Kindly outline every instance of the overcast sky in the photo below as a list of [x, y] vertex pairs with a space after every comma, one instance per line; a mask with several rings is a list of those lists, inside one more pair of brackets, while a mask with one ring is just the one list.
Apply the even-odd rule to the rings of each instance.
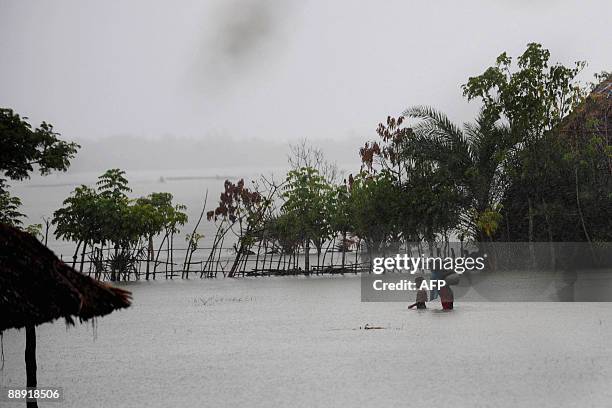
[[66, 139], [83, 140], [120, 135], [204, 138], [221, 134], [237, 139], [257, 138], [281, 141], [307, 137], [313, 139], [372, 138], [378, 122], [414, 104], [431, 104], [446, 112], [456, 121], [469, 120], [477, 107], [464, 103], [459, 87], [469, 76], [480, 73], [504, 50], [515, 56], [530, 42], [540, 42], [551, 51], [553, 59], [567, 64], [580, 58], [590, 62], [583, 79], [590, 80], [593, 72], [612, 69], [612, 1], [497, 0], [401, 1], [312, 0], [284, 1], [265, 0], [173, 1], [46, 1], [0, 0], [0, 106], [11, 107], [35, 122], [50, 120]]

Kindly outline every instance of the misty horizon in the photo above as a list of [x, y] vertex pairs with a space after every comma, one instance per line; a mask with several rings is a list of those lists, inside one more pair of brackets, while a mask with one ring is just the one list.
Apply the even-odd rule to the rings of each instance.
[[304, 139], [359, 139], [359, 143], [372, 138], [377, 124], [413, 105], [434, 105], [458, 123], [471, 120], [480, 106], [464, 100], [459, 86], [491, 64], [502, 51], [517, 56], [529, 42], [538, 42], [551, 50], [552, 61], [570, 64], [579, 59], [590, 62], [581, 76], [584, 83], [591, 81], [594, 73], [611, 68], [612, 59], [605, 41], [611, 5], [606, 1], [580, 2], [576, 1], [462, 2], [359, 4], [260, 0], [246, 1], [185, 2], [180, 8], [169, 2], [133, 2], [118, 4], [66, 1], [39, 3], [5, 1], [0, 4], [0, 43], [7, 56], [0, 68], [0, 106], [13, 108], [36, 126], [43, 120], [52, 123], [63, 138], [87, 145], [86, 141], [126, 135], [148, 139], [179, 137], [207, 140], [207, 135], [226, 135], [238, 141], [255, 139], [282, 143]]
[[[245, 167], [266, 169], [275, 168], [289, 168], [288, 158], [291, 153], [291, 147], [301, 141], [275, 141], [260, 139], [239, 140], [229, 137], [217, 135], [202, 139], [169, 136], [157, 138], [146, 138], [134, 136], [114, 136], [93, 140], [79, 141], [81, 147], [72, 162], [68, 172], [74, 173], [95, 171], [100, 172], [110, 168], [121, 168], [127, 170], [192, 170], [212, 168], [220, 169], [225, 168], [229, 169]], [[306, 140], [307, 144], [324, 152], [326, 160], [337, 165], [343, 170], [354, 173], [359, 171], [360, 164], [359, 149], [366, 139], [348, 138], [337, 140]]]

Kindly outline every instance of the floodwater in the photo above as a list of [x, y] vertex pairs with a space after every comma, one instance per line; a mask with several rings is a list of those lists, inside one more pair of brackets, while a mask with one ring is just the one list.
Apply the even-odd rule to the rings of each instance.
[[[528, 303], [458, 302], [453, 312], [441, 312], [439, 302], [433, 302], [426, 311], [406, 310], [406, 303], [361, 303], [359, 277], [339, 276], [140, 282], [122, 285], [134, 292], [134, 307], [97, 320], [95, 330], [89, 323], [67, 329], [62, 320], [37, 328], [39, 387], [62, 387], [65, 395], [63, 403], [40, 403], [40, 407], [275, 407], [350, 407], [434, 406], [465, 407], [609, 407], [612, 400], [612, 303]], [[0, 373], [0, 386], [22, 387], [25, 381], [23, 356], [25, 331], [10, 330], [4, 333], [5, 367]], [[0, 406], [25, 406], [1, 401]], [[364, 330], [365, 324], [382, 329]]]

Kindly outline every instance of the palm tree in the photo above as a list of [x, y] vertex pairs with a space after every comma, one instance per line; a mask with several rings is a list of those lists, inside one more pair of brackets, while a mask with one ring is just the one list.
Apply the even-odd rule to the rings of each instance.
[[414, 169], [426, 168], [441, 178], [448, 180], [460, 193], [460, 205], [462, 209], [461, 223], [463, 227], [477, 239], [482, 240], [493, 233], [490, 221], [500, 211], [500, 204], [505, 188], [504, 172], [506, 159], [515, 144], [509, 127], [500, 123], [498, 119], [481, 111], [474, 123], [465, 123], [462, 128], [456, 125], [444, 114], [430, 107], [416, 106], [408, 109], [403, 113], [405, 117], [418, 120], [413, 128], [414, 135], [412, 142], [408, 144], [404, 152], [406, 159], [412, 162]]

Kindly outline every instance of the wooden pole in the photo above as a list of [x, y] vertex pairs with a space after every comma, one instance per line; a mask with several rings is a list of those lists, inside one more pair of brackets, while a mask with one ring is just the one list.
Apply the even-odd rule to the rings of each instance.
[[[37, 369], [36, 362], [36, 335], [35, 326], [31, 325], [26, 325], [26, 342], [25, 353], [26, 375], [26, 383], [28, 388], [37, 386], [37, 378], [36, 373]], [[35, 399], [34, 401], [26, 403], [27, 408], [39, 408]]]

